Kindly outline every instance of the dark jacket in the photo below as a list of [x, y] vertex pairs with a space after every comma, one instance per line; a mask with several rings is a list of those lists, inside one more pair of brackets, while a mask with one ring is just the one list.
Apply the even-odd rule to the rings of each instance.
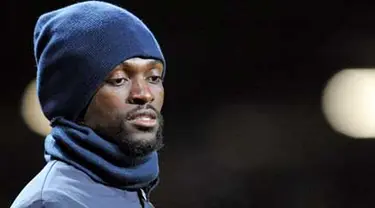
[[128, 191], [106, 186], [91, 179], [88, 175], [72, 166], [60, 161], [54, 160], [48, 162], [41, 172], [34, 177], [20, 193], [11, 206], [11, 208], [143, 208], [149, 208], [153, 207], [142, 190], [136, 191]]

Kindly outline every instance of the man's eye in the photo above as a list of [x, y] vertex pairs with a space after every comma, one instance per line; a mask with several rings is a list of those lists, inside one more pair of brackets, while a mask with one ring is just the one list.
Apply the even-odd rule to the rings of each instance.
[[148, 81], [152, 83], [156, 84], [162, 81], [162, 78], [159, 76], [150, 76], [149, 78], [148, 76]]
[[117, 79], [112, 79], [108, 81], [109, 83], [116, 86], [120, 86], [124, 84], [127, 80], [124, 78], [115, 78]]

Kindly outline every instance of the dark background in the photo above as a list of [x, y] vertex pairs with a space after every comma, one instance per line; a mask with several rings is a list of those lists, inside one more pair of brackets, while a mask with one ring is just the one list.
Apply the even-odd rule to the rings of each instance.
[[[366, 208], [375, 206], [375, 144], [373, 140], [355, 140], [334, 132], [326, 122], [321, 109], [321, 95], [327, 80], [335, 73], [344, 67], [375, 67], [375, 5], [352, 1], [240, 1], [163, 1], [125, 0], [112, 2], [125, 7], [144, 20], [154, 33], [161, 45], [167, 59], [166, 96], [164, 110], [166, 147], [160, 152], [161, 183], [153, 193], [152, 200], [156, 207], [171, 208], [243, 207], [330, 208]], [[43, 166], [43, 138], [29, 130], [23, 121], [20, 112], [21, 97], [25, 87], [35, 76], [35, 66], [32, 48], [32, 38], [33, 28], [38, 16], [45, 12], [77, 1], [30, 1], [6, 0], [2, 5], [1, 53], [2, 57], [1, 104], [1, 140], [0, 207], [8, 207], [23, 187]]]

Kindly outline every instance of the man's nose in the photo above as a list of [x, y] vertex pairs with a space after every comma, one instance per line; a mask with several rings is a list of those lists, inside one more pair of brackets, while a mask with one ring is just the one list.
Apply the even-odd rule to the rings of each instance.
[[150, 90], [150, 89], [147, 82], [144, 80], [133, 80], [132, 83], [128, 99], [128, 103], [133, 104], [139, 105], [143, 105], [149, 103], [151, 103], [154, 99], [154, 97]]

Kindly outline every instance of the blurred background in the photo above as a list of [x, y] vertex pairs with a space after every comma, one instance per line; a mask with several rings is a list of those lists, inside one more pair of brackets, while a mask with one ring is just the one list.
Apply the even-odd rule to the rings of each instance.
[[[372, 69], [375, 65], [375, 4], [362, 3], [358, 1], [260, 1], [164, 1], [124, 0], [111, 2], [123, 6], [136, 14], [151, 28], [161, 45], [167, 59], [166, 98], [163, 111], [165, 119], [165, 147], [160, 153], [161, 183], [151, 196], [155, 207], [172, 208], [219, 208], [223, 207], [280, 208], [366, 208], [375, 206], [375, 139], [375, 73]], [[0, 111], [3, 119], [0, 124], [1, 138], [0, 207], [8, 207], [21, 190], [44, 165], [43, 150], [43, 139], [48, 130], [48, 123], [41, 115], [35, 95], [34, 81], [36, 72], [32, 44], [33, 28], [37, 19], [43, 13], [77, 1], [30, 1], [6, 0], [3, 5], [2, 48], [2, 96]]]

